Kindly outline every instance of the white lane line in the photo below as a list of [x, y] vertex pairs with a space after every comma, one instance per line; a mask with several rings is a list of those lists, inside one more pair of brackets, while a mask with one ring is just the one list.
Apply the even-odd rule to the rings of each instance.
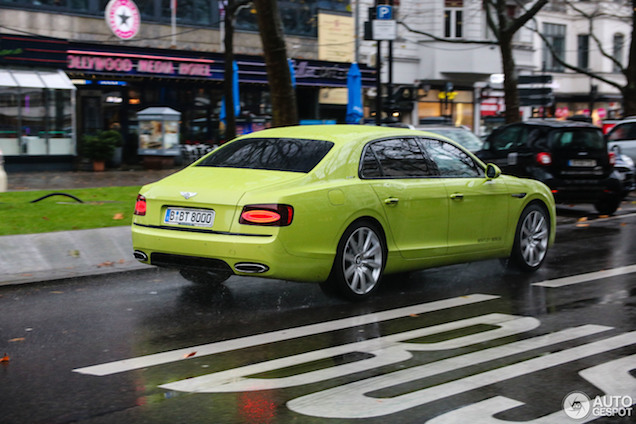
[[548, 280], [531, 284], [535, 286], [554, 288], [577, 284], [600, 279], [632, 273], [636, 272], [636, 264], [622, 267], [606, 270], [560, 278], [552, 280]]
[[457, 307], [497, 299], [501, 296], [481, 294], [474, 294], [395, 309], [319, 323], [293, 328], [286, 329], [208, 344], [154, 354], [86, 367], [72, 370], [79, 373], [102, 376], [179, 361], [193, 357], [197, 357], [231, 351], [286, 340], [378, 322]]

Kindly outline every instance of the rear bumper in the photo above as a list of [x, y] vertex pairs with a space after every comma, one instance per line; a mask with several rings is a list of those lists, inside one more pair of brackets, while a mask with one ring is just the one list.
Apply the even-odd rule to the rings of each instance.
[[552, 179], [545, 181], [546, 185], [552, 190], [556, 203], [594, 203], [609, 196], [613, 196], [622, 197], [623, 189], [621, 182], [616, 177], [596, 180], [572, 179]]
[[[181, 231], [132, 224], [133, 251], [142, 252], [148, 259], [139, 261], [147, 264], [180, 269], [190, 269], [229, 270], [238, 275], [258, 275], [259, 277], [303, 281], [319, 282], [327, 279], [333, 263], [333, 257], [302, 257], [288, 252], [278, 236], [209, 233]], [[263, 267], [244, 266], [245, 264], [262, 265]]]

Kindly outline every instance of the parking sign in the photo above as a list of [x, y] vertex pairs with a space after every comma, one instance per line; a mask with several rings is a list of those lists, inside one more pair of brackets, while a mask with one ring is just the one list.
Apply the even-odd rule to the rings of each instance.
[[392, 6], [388, 5], [380, 5], [376, 7], [376, 16], [378, 20], [391, 20], [393, 19], [392, 14]]

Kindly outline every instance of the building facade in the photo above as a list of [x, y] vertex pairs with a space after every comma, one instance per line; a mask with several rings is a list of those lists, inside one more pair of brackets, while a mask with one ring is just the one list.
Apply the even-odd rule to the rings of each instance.
[[[221, 104], [224, 79], [224, 48], [223, 1], [217, 0], [29, 0], [0, 0], [0, 149], [4, 151], [8, 168], [76, 168], [83, 135], [111, 128], [120, 129], [126, 142], [113, 162], [138, 163], [139, 111], [149, 107], [168, 107], [181, 113], [180, 143], [223, 143]], [[365, 119], [372, 122], [378, 112], [384, 118], [417, 125], [442, 118], [455, 124], [467, 126], [482, 135], [504, 115], [500, 51], [488, 26], [482, 0], [401, 0], [393, 9], [398, 35], [392, 42], [367, 39], [364, 25], [378, 2], [374, 0], [278, 0], [294, 73], [301, 120], [343, 122], [346, 111], [346, 72], [351, 62], [358, 61], [363, 75]], [[567, 62], [624, 85], [620, 64], [627, 64], [631, 30], [631, 10], [625, 1], [576, 1], [577, 11], [561, 0], [553, 0], [515, 36], [515, 61], [519, 75], [550, 75], [549, 98], [523, 104], [523, 117], [544, 116], [562, 118], [585, 114], [597, 121], [620, 116], [620, 90], [559, 65], [543, 40], [548, 38], [556, 53]], [[271, 113], [267, 80], [255, 15], [249, 6], [237, 12], [234, 48], [238, 65], [241, 111], [238, 117], [238, 133], [266, 127]], [[133, 3], [136, 11], [113, 27], [112, 2], [125, 9]], [[378, 92], [375, 68], [379, 62], [381, 82]], [[385, 99], [382, 109], [378, 111], [377, 95]], [[510, 7], [510, 13], [520, 14], [520, 9]]]
[[[446, 116], [455, 124], [468, 126], [478, 133], [488, 132], [491, 122], [501, 122], [505, 113], [502, 86], [503, 81], [501, 56], [498, 46], [485, 44], [495, 40], [488, 27], [482, 0], [401, 0], [396, 8], [397, 18], [400, 22], [397, 39], [392, 42], [392, 72], [388, 71], [389, 54], [387, 41], [382, 42], [382, 78], [385, 83], [392, 78], [393, 88], [413, 87], [417, 90], [412, 109], [404, 109], [400, 120], [416, 125], [432, 117]], [[621, 94], [617, 88], [566, 68], [554, 60], [541, 35], [550, 40], [556, 51], [566, 62], [621, 84], [625, 84], [625, 78], [617, 64], [627, 65], [631, 36], [631, 3], [623, 0], [592, 0], [575, 2], [576, 10], [561, 0], [552, 0], [515, 36], [514, 55], [518, 75], [549, 75], [552, 82], [539, 88], [550, 88], [552, 92], [548, 99], [524, 102], [522, 108], [523, 117], [544, 116], [561, 118], [583, 115], [589, 116], [597, 123], [603, 119], [621, 116]], [[378, 51], [376, 42], [367, 41], [362, 43], [359, 59], [374, 67]], [[363, 20], [367, 19], [368, 9], [376, 3], [370, 0], [361, 0], [360, 13]], [[519, 15], [522, 11], [514, 4], [509, 8], [509, 13]], [[473, 41], [484, 41], [480, 45]]]
[[[7, 76], [0, 79], [0, 147], [4, 151], [7, 169], [70, 169], [77, 166], [77, 159], [81, 154], [82, 136], [108, 129], [118, 129], [125, 139], [119, 156], [113, 158], [114, 162], [138, 163], [139, 127], [137, 113], [149, 107], [168, 107], [180, 112], [180, 142], [190, 144], [195, 143], [218, 144], [224, 141], [221, 110], [224, 74], [222, 3], [215, 0], [180, 0], [173, 16], [168, 1], [147, 1], [115, 0], [128, 14], [122, 33], [109, 22], [108, 3], [104, 1], [66, 1], [22, 3], [0, 0], [0, 63]], [[346, 113], [346, 104], [321, 101], [323, 90], [345, 89], [350, 61], [319, 60], [318, 31], [319, 6], [351, 19], [347, 1], [322, 1], [280, 2], [289, 47], [290, 61], [295, 77], [300, 119], [343, 121]], [[234, 51], [238, 69], [240, 112], [237, 118], [238, 133], [261, 129], [270, 125], [271, 115], [267, 75], [253, 10], [244, 7], [237, 13]], [[363, 65], [361, 69], [363, 86], [370, 87], [375, 83], [374, 70]], [[41, 80], [51, 73], [63, 78], [64, 87], [47, 87]], [[39, 83], [20, 83], [15, 77], [27, 74]], [[353, 47], [353, 37], [349, 37], [348, 43]], [[127, 40], [128, 32], [137, 31]]]

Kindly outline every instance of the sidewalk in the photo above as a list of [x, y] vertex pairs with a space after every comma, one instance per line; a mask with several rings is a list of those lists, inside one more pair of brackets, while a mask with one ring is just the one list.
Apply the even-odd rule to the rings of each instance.
[[[132, 244], [129, 226], [22, 235], [0, 236], [0, 286], [36, 282], [149, 268], [132, 258]], [[156, 181], [176, 171], [176, 169], [169, 170], [107, 171], [102, 173], [84, 172], [57, 172], [13, 173], [8, 175], [8, 190], [56, 190], [110, 186], [122, 186], [141, 185]]]

